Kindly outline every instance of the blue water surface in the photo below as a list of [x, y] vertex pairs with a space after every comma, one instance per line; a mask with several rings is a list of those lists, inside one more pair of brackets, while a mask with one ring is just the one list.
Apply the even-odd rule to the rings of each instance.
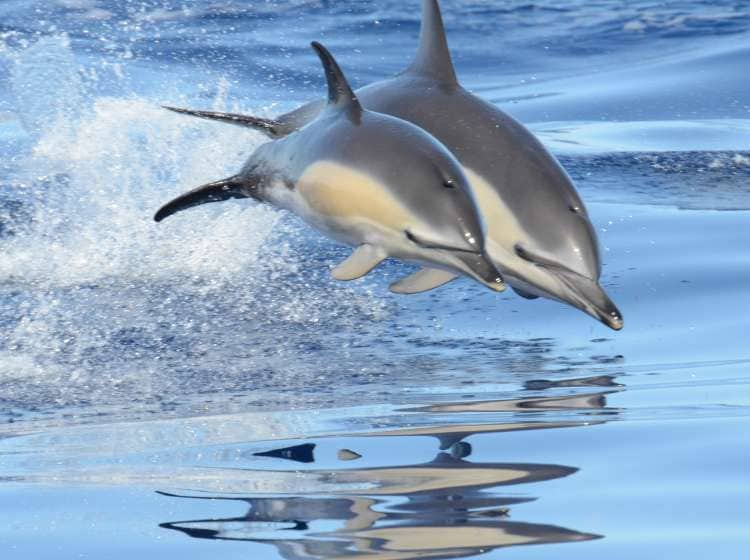
[[201, 207], [157, 226], [151, 216], [162, 203], [194, 186], [233, 174], [264, 138], [256, 132], [168, 113], [162, 104], [272, 116], [324, 95], [324, 78], [309, 41], [325, 42], [357, 87], [403, 70], [417, 46], [420, 2], [296, 0], [5, 0], [0, 6], [0, 555], [3, 559], [112, 558], [414, 559], [421, 558], [745, 558], [750, 542], [750, 440], [750, 348], [747, 343], [750, 267], [750, 6], [740, 1], [462, 0], [441, 3], [461, 83], [525, 123], [559, 158], [581, 191], [602, 242], [605, 286], [625, 316], [625, 329], [616, 334], [583, 314], [554, 302], [493, 293], [465, 279], [417, 297], [394, 296], [386, 286], [412, 269], [389, 261], [361, 281], [339, 284], [328, 273], [349, 251], [313, 232], [292, 216], [243, 200]]

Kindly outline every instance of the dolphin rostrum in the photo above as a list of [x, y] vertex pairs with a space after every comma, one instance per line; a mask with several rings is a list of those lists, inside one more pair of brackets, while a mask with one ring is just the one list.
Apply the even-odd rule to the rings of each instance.
[[[401, 74], [357, 90], [357, 96], [366, 108], [398, 117], [418, 125], [443, 143], [460, 161], [469, 180], [487, 227], [486, 251], [518, 295], [531, 299], [542, 296], [573, 305], [618, 331], [623, 325], [622, 315], [600, 286], [601, 260], [596, 233], [585, 208], [569, 177], [557, 161], [525, 127], [495, 106], [470, 93], [458, 83], [448, 47], [438, 0], [423, 0], [420, 44], [414, 62]], [[257, 129], [272, 137], [278, 138], [290, 133], [316, 117], [326, 104], [317, 100], [275, 119], [260, 119], [247, 116], [169, 108], [186, 114], [228, 122]]]
[[426, 267], [390, 286], [395, 293], [415, 293], [432, 289], [464, 273], [497, 292], [505, 288], [502, 277], [485, 253], [485, 232], [467, 179], [460, 164], [444, 146], [421, 128], [401, 119], [363, 109], [331, 54], [320, 43], [312, 43], [323, 64], [328, 84], [328, 104], [310, 123], [284, 138], [261, 145], [248, 160], [238, 175], [200, 187], [169, 202], [156, 213], [155, 220], [160, 221], [174, 213], [196, 205], [236, 198], [252, 198], [289, 210], [329, 237], [357, 248], [352, 255], [331, 272], [337, 280], [353, 280], [368, 273], [388, 256], [419, 264]]

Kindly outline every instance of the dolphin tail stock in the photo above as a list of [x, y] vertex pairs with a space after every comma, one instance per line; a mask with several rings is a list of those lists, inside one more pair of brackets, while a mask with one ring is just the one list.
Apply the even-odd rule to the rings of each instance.
[[[458, 83], [447, 41], [441, 12], [438, 0], [422, 0], [422, 19], [420, 35], [420, 43], [414, 61], [403, 73], [430, 77], [448, 85], [454, 85]], [[162, 107], [174, 112], [190, 116], [232, 124], [256, 130], [273, 139], [281, 138], [288, 135], [311, 122], [325, 105], [323, 100], [309, 103], [273, 119], [257, 117], [250, 115], [188, 109], [169, 106]]]
[[161, 207], [154, 216], [155, 222], [160, 222], [173, 214], [192, 207], [204, 204], [223, 201], [235, 198], [258, 198], [257, 189], [259, 181], [238, 175], [229, 178], [203, 185], [176, 198]]
[[163, 108], [176, 113], [235, 125], [256, 130], [264, 134], [273, 139], [280, 138], [289, 134], [298, 128], [278, 120], [270, 119], [241, 114], [199, 110], [195, 110], [164, 105]]
[[430, 77], [445, 84], [454, 85], [458, 83], [447, 40], [440, 8], [438, 0], [422, 0], [422, 20], [420, 34], [420, 43], [414, 60], [404, 73]]

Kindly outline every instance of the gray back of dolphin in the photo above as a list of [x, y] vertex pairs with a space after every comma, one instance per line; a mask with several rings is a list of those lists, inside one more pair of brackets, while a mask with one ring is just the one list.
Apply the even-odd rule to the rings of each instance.
[[[531, 298], [543, 296], [571, 303], [616, 329], [622, 326], [621, 314], [598, 285], [601, 272], [601, 259], [597, 238], [583, 203], [567, 174], [557, 161], [525, 127], [495, 106], [468, 92], [457, 81], [437, 0], [423, 0], [420, 45], [412, 65], [396, 77], [375, 83], [357, 90], [356, 95], [366, 108], [396, 116], [420, 126], [447, 146], [461, 162], [477, 191], [480, 207], [488, 224], [488, 240], [495, 239], [493, 259], [520, 295]], [[242, 116], [232, 114], [235, 123], [259, 129], [272, 136], [283, 136], [303, 126], [317, 116], [326, 104], [317, 100], [274, 120], [265, 120], [263, 127], [252, 121], [241, 122]], [[209, 115], [186, 111], [197, 116], [227, 120], [226, 115], [216, 113]]]

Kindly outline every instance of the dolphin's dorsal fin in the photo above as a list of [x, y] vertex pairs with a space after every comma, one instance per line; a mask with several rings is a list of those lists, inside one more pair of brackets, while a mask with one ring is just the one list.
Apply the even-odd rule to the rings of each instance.
[[406, 70], [406, 74], [413, 74], [430, 77], [446, 84], [457, 84], [457, 79], [448, 46], [440, 8], [438, 0], [422, 0], [422, 18], [420, 36], [420, 44], [414, 60], [410, 67]]
[[352, 116], [357, 117], [361, 116], [362, 108], [357, 98], [335, 59], [327, 49], [321, 44], [315, 41], [310, 44], [318, 55], [320, 59], [324, 69], [328, 86], [328, 106], [346, 111]]

